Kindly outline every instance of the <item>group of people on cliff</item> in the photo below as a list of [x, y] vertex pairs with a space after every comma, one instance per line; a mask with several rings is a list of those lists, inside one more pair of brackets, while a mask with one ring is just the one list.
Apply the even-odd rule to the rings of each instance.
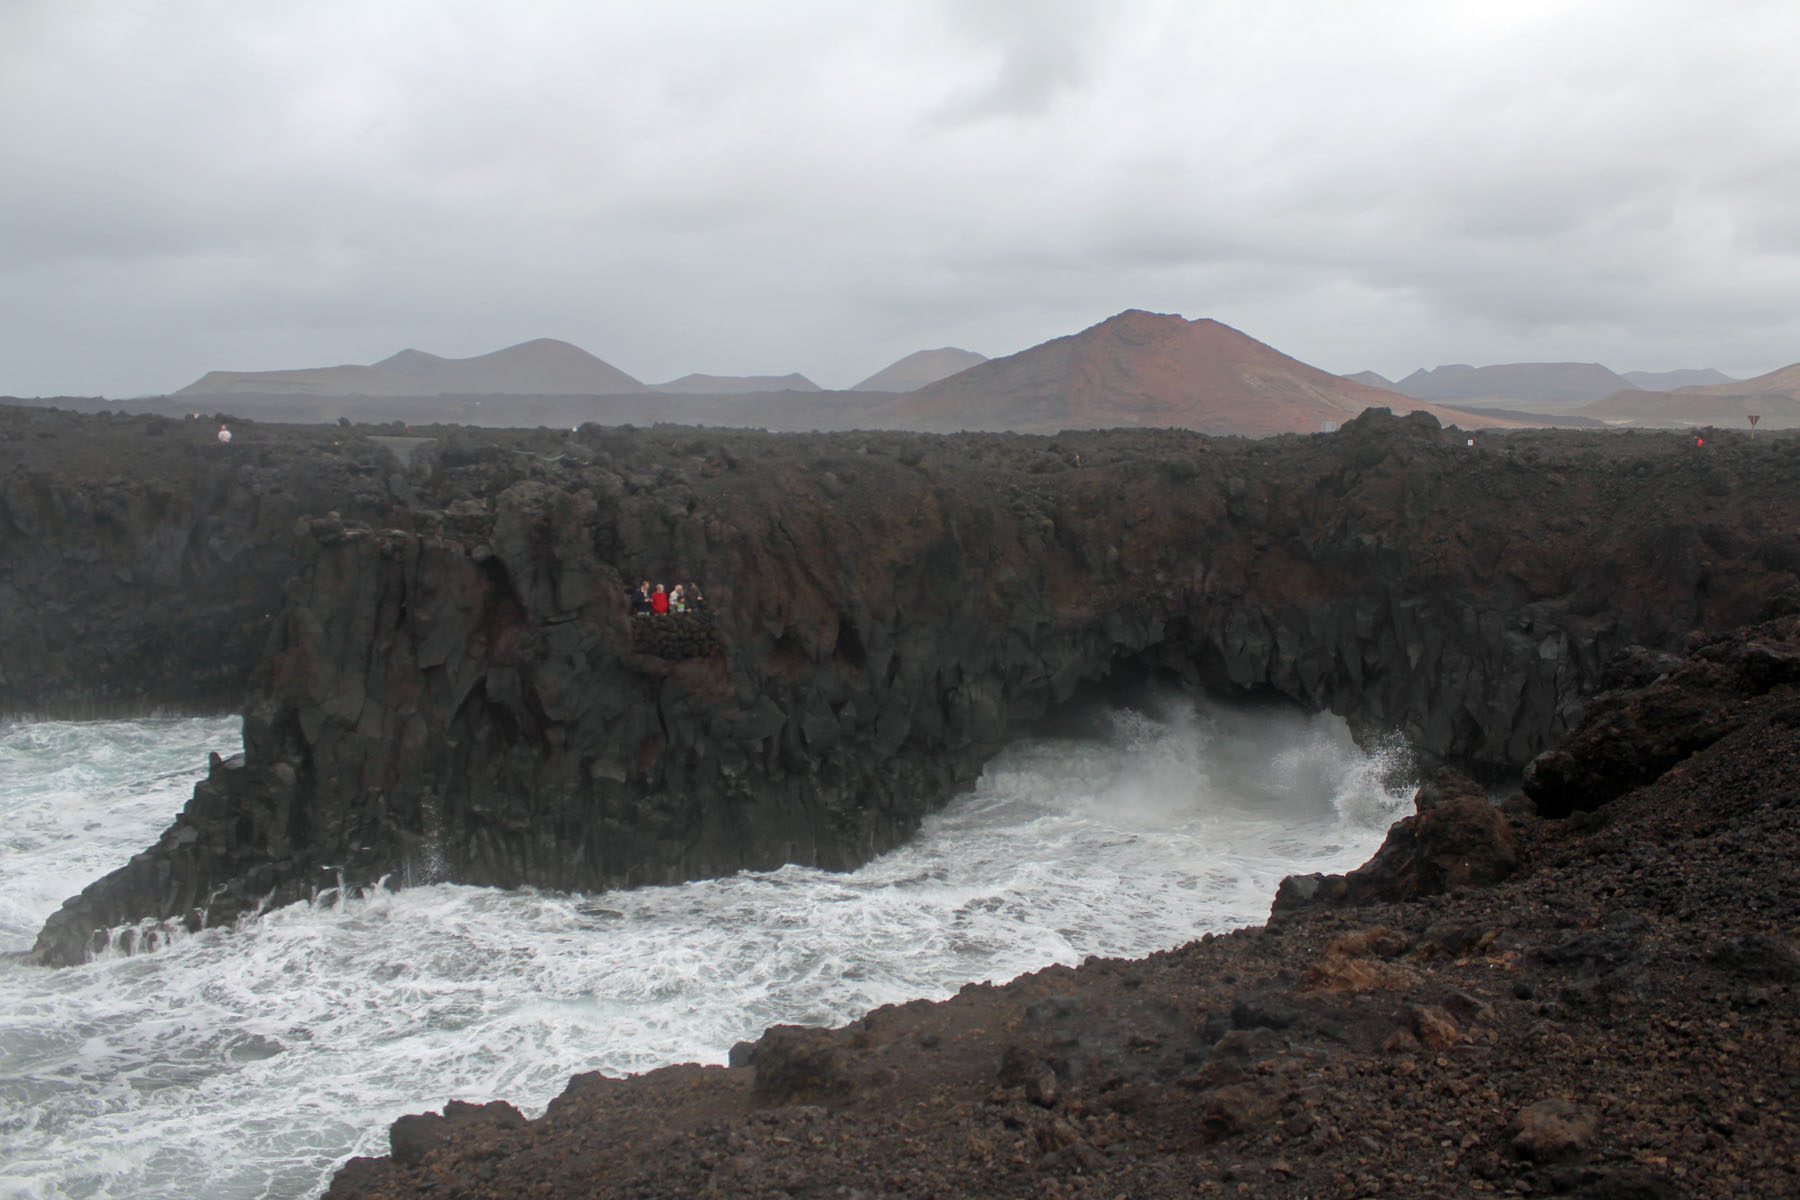
[[660, 583], [653, 585], [645, 579], [631, 595], [631, 611], [634, 616], [697, 612], [705, 610], [707, 604], [697, 583], [676, 584], [668, 589]]

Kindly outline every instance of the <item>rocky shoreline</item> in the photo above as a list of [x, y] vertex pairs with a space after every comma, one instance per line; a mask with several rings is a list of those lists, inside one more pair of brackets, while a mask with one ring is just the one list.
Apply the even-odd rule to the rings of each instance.
[[[1270, 922], [1136, 961], [1094, 961], [964, 990], [950, 1001], [885, 1007], [840, 1030], [779, 1027], [732, 1053], [732, 1066], [679, 1066], [623, 1080], [581, 1075], [533, 1122], [502, 1102], [404, 1118], [391, 1129], [392, 1157], [354, 1160], [337, 1175], [329, 1200], [466, 1200], [528, 1196], [938, 1197], [1079, 1196], [1438, 1197], [1559, 1195], [1604, 1200], [1782, 1196], [1800, 1192], [1800, 837], [1800, 620], [1789, 616], [1696, 643], [1647, 681], [1640, 652], [1615, 660], [1610, 691], [1528, 788], [1496, 808], [1466, 778], [1440, 773], [1369, 865], [1347, 877], [1287, 881]], [[1617, 788], [1621, 761], [1655, 761], [1646, 777]], [[1657, 738], [1683, 748], [1666, 762], [1640, 753]], [[1556, 819], [1571, 795], [1601, 798]]]
[[[215, 924], [328, 887], [419, 879], [598, 890], [782, 865], [851, 866], [901, 842], [1001, 746], [1087, 695], [1157, 680], [1339, 712], [1365, 737], [1396, 730], [1423, 756], [1489, 782], [1529, 767], [1527, 795], [1495, 806], [1468, 777], [1440, 775], [1364, 871], [1285, 883], [1271, 924], [1131, 963], [1096, 963], [879, 1013], [843, 1031], [774, 1030], [723, 1067], [676, 1069], [625, 1082], [584, 1077], [537, 1123], [496, 1105], [403, 1121], [392, 1160], [346, 1168], [339, 1195], [1171, 1195], [1211, 1190], [1263, 1195], [1780, 1195], [1794, 1192], [1794, 698], [1800, 551], [1800, 440], [1718, 435], [1518, 433], [1477, 438], [1375, 409], [1331, 435], [1250, 442], [1155, 429], [1057, 435], [771, 434], [703, 429], [496, 430], [239, 426], [228, 445], [204, 421], [0, 410], [0, 715], [240, 707], [247, 754], [218, 762], [161, 839], [51, 916], [30, 959], [70, 964], [138, 921]], [[636, 627], [624, 595], [638, 578], [700, 580], [713, 603], [705, 620]]]
[[[1274, 696], [1343, 715], [1361, 736], [1401, 735], [1419, 754], [1492, 778], [1513, 774], [1563, 734], [1615, 650], [1636, 643], [1666, 654], [1688, 631], [1732, 628], [1798, 580], [1800, 441], [1719, 437], [1703, 451], [1678, 435], [1523, 433], [1470, 440], [1427, 416], [1371, 411], [1332, 435], [1249, 441], [1163, 430], [1021, 435], [782, 434], [673, 428], [415, 432], [243, 426], [230, 446], [204, 443], [202, 422], [56, 416], [90, 437], [60, 449], [81, 471], [9, 466], [0, 533], [33, 526], [9, 581], [22, 604], [0, 610], [0, 686], [38, 666], [31, 604], [62, 605], [50, 627], [86, 628], [66, 597], [85, 594], [121, 636], [183, 646], [220, 679], [244, 669], [204, 653], [261, 635], [246, 689], [244, 760], [220, 763], [162, 839], [52, 915], [31, 954], [40, 963], [80, 962], [120, 927], [163, 918], [198, 928], [334, 886], [417, 880], [598, 890], [799, 864], [848, 868], [901, 843], [1005, 743], [1098, 691], [1160, 679], [1240, 697]], [[130, 438], [173, 446], [256, 502], [257, 525], [202, 556], [210, 521], [164, 500], [188, 486], [131, 479]], [[642, 578], [700, 580], [712, 603], [706, 635], [641, 638], [623, 597]], [[164, 541], [185, 547], [163, 604], [99, 569], [114, 562], [154, 562]], [[70, 676], [118, 680], [122, 664], [98, 631], [65, 642]], [[290, 569], [279, 608], [258, 610], [272, 574]], [[340, 483], [356, 504], [320, 509]]]

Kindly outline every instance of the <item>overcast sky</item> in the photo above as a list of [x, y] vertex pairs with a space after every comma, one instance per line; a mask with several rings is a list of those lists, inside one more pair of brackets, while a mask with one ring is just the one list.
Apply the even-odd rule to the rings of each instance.
[[125, 396], [173, 391], [210, 369], [259, 370], [373, 361], [406, 347], [462, 358], [541, 336], [571, 341], [639, 378], [802, 371], [826, 387], [846, 387], [910, 351], [947, 345], [1006, 355], [1133, 307], [1218, 319], [1320, 368], [1395, 376], [1444, 362], [1599, 361], [1618, 370], [1711, 366], [1745, 377], [1800, 360], [1800, 3], [1730, 2], [1045, 0], [684, 0], [623, 4], [592, 0], [0, 0], [0, 394]]

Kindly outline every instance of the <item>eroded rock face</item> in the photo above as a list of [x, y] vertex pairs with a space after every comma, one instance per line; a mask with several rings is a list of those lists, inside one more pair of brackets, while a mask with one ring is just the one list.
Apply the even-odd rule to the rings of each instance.
[[[245, 717], [246, 761], [216, 770], [159, 845], [86, 891], [49, 922], [36, 952], [41, 961], [78, 961], [100, 929], [149, 915], [215, 922], [322, 887], [427, 880], [596, 888], [669, 881], [795, 862], [847, 868], [902, 840], [1013, 734], [1104, 679], [1161, 678], [1337, 710], [1364, 734], [1396, 730], [1422, 751], [1480, 769], [1518, 769], [1563, 732], [1619, 646], [1671, 644], [1692, 627], [1738, 622], [1794, 582], [1800, 527], [1800, 459], [1778, 442], [1701, 460], [1677, 437], [1516, 437], [1473, 451], [1430, 419], [1371, 413], [1333, 436], [1246, 443], [1167, 431], [1027, 437], [884, 435], [787, 437], [688, 430], [552, 432], [500, 449], [450, 437], [427, 469], [415, 469], [405, 528], [310, 516], [290, 531], [299, 572], [261, 653]], [[710, 638], [645, 638], [627, 612], [626, 591], [640, 579], [701, 581], [710, 600]]]
[[1524, 775], [1524, 790], [1544, 816], [1559, 817], [1596, 808], [1634, 788], [1648, 784], [1677, 763], [1727, 735], [1767, 708], [1766, 697], [1792, 692], [1800, 683], [1800, 622], [1790, 615], [1708, 638], [1695, 633], [1693, 652], [1687, 659], [1660, 663], [1664, 669], [1651, 677], [1634, 668], [1647, 654], [1637, 646], [1624, 651], [1604, 680], [1614, 686], [1597, 698], [1564, 743], [1534, 759]]

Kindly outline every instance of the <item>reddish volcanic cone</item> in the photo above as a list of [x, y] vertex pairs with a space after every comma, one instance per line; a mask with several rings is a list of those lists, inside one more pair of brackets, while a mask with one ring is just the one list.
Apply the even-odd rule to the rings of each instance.
[[1433, 411], [1441, 421], [1469, 428], [1505, 424], [1412, 401], [1390, 391], [1356, 383], [1307, 365], [1217, 321], [1129, 310], [1074, 335], [1058, 338], [1014, 355], [980, 364], [898, 399], [889, 412], [899, 426], [944, 431], [967, 429], [1034, 432], [1127, 426], [1184, 427], [1211, 433], [1254, 435], [1319, 431], [1326, 422], [1341, 423], [1372, 407]]

